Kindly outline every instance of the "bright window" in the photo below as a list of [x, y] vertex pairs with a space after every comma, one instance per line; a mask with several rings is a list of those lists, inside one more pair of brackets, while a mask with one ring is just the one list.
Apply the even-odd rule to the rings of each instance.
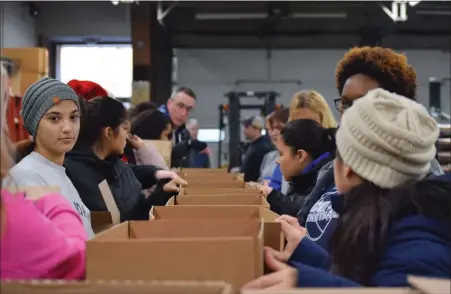
[[[198, 140], [203, 142], [210, 143], [218, 143], [219, 141], [219, 136], [220, 132], [219, 129], [199, 129], [198, 132]], [[223, 141], [225, 137], [225, 133], [223, 130], [221, 133], [221, 140]]]
[[72, 79], [85, 80], [93, 81], [99, 84], [118, 98], [131, 98], [132, 94], [133, 56], [131, 45], [61, 45], [59, 48], [59, 60], [58, 77], [62, 82], [66, 83]]

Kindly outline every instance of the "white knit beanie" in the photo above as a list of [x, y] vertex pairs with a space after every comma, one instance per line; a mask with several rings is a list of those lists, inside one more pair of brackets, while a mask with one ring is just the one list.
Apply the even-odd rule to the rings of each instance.
[[363, 97], [355, 101], [352, 107], [346, 110], [342, 118], [336, 137], [338, 152], [344, 163], [360, 176], [382, 188], [391, 188], [399, 185], [409, 180], [422, 178], [429, 172], [430, 164], [436, 153], [435, 143], [439, 135], [439, 131], [436, 121], [431, 117], [423, 106], [409, 99], [381, 89], [376, 89], [369, 92]]

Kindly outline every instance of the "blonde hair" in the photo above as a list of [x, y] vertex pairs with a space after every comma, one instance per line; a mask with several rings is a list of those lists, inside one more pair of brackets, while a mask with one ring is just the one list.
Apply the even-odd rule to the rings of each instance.
[[[7, 127], [6, 116], [8, 103], [9, 99], [9, 94], [8, 77], [7, 72], [3, 64], [0, 63], [0, 108], [1, 112], [0, 123], [0, 181], [3, 181], [7, 174], [10, 168], [13, 166], [14, 162], [11, 153], [12, 148], [8, 138], [7, 131], [6, 133]], [[0, 183], [1, 188], [1, 182]]]
[[296, 93], [293, 97], [290, 104], [290, 112], [289, 121], [296, 119], [296, 113], [298, 109], [309, 109], [318, 114], [320, 118], [320, 124], [325, 128], [337, 128], [337, 123], [328, 104], [322, 95], [317, 92], [313, 90], [308, 90], [306, 91], [301, 91]]

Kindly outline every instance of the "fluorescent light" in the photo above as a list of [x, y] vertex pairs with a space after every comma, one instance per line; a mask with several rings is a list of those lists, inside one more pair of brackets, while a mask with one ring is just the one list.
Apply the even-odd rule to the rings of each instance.
[[347, 13], [343, 12], [339, 13], [296, 13], [290, 14], [289, 18], [290, 17], [295, 18], [311, 18], [309, 19], [318, 18], [316, 19], [323, 18], [345, 18], [347, 17]]
[[194, 15], [197, 20], [229, 20], [248, 19], [263, 19], [269, 16], [265, 13], [198, 13]]
[[[250, 19], [264, 19], [268, 17], [268, 13], [198, 13], [194, 15], [196, 20], [229, 20]], [[348, 13], [342, 12], [337, 13], [294, 13], [282, 18], [298, 18], [317, 19], [324, 18], [322, 19], [331, 18], [346, 18]]]
[[451, 15], [451, 11], [447, 10], [420, 10], [415, 12], [417, 13], [415, 14], [422, 15], [440, 16], [449, 16]]

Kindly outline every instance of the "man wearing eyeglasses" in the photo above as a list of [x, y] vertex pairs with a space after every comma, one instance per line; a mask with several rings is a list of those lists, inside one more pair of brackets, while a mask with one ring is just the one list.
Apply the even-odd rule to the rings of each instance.
[[173, 127], [172, 139], [173, 149], [171, 156], [171, 167], [190, 167], [191, 165], [187, 156], [191, 149], [192, 150], [208, 153], [208, 148], [207, 144], [191, 138], [190, 134], [186, 128], [186, 123], [196, 103], [196, 95], [193, 90], [187, 87], [180, 87], [176, 89], [168, 100], [166, 105], [159, 106], [159, 110], [168, 116], [172, 123]]

